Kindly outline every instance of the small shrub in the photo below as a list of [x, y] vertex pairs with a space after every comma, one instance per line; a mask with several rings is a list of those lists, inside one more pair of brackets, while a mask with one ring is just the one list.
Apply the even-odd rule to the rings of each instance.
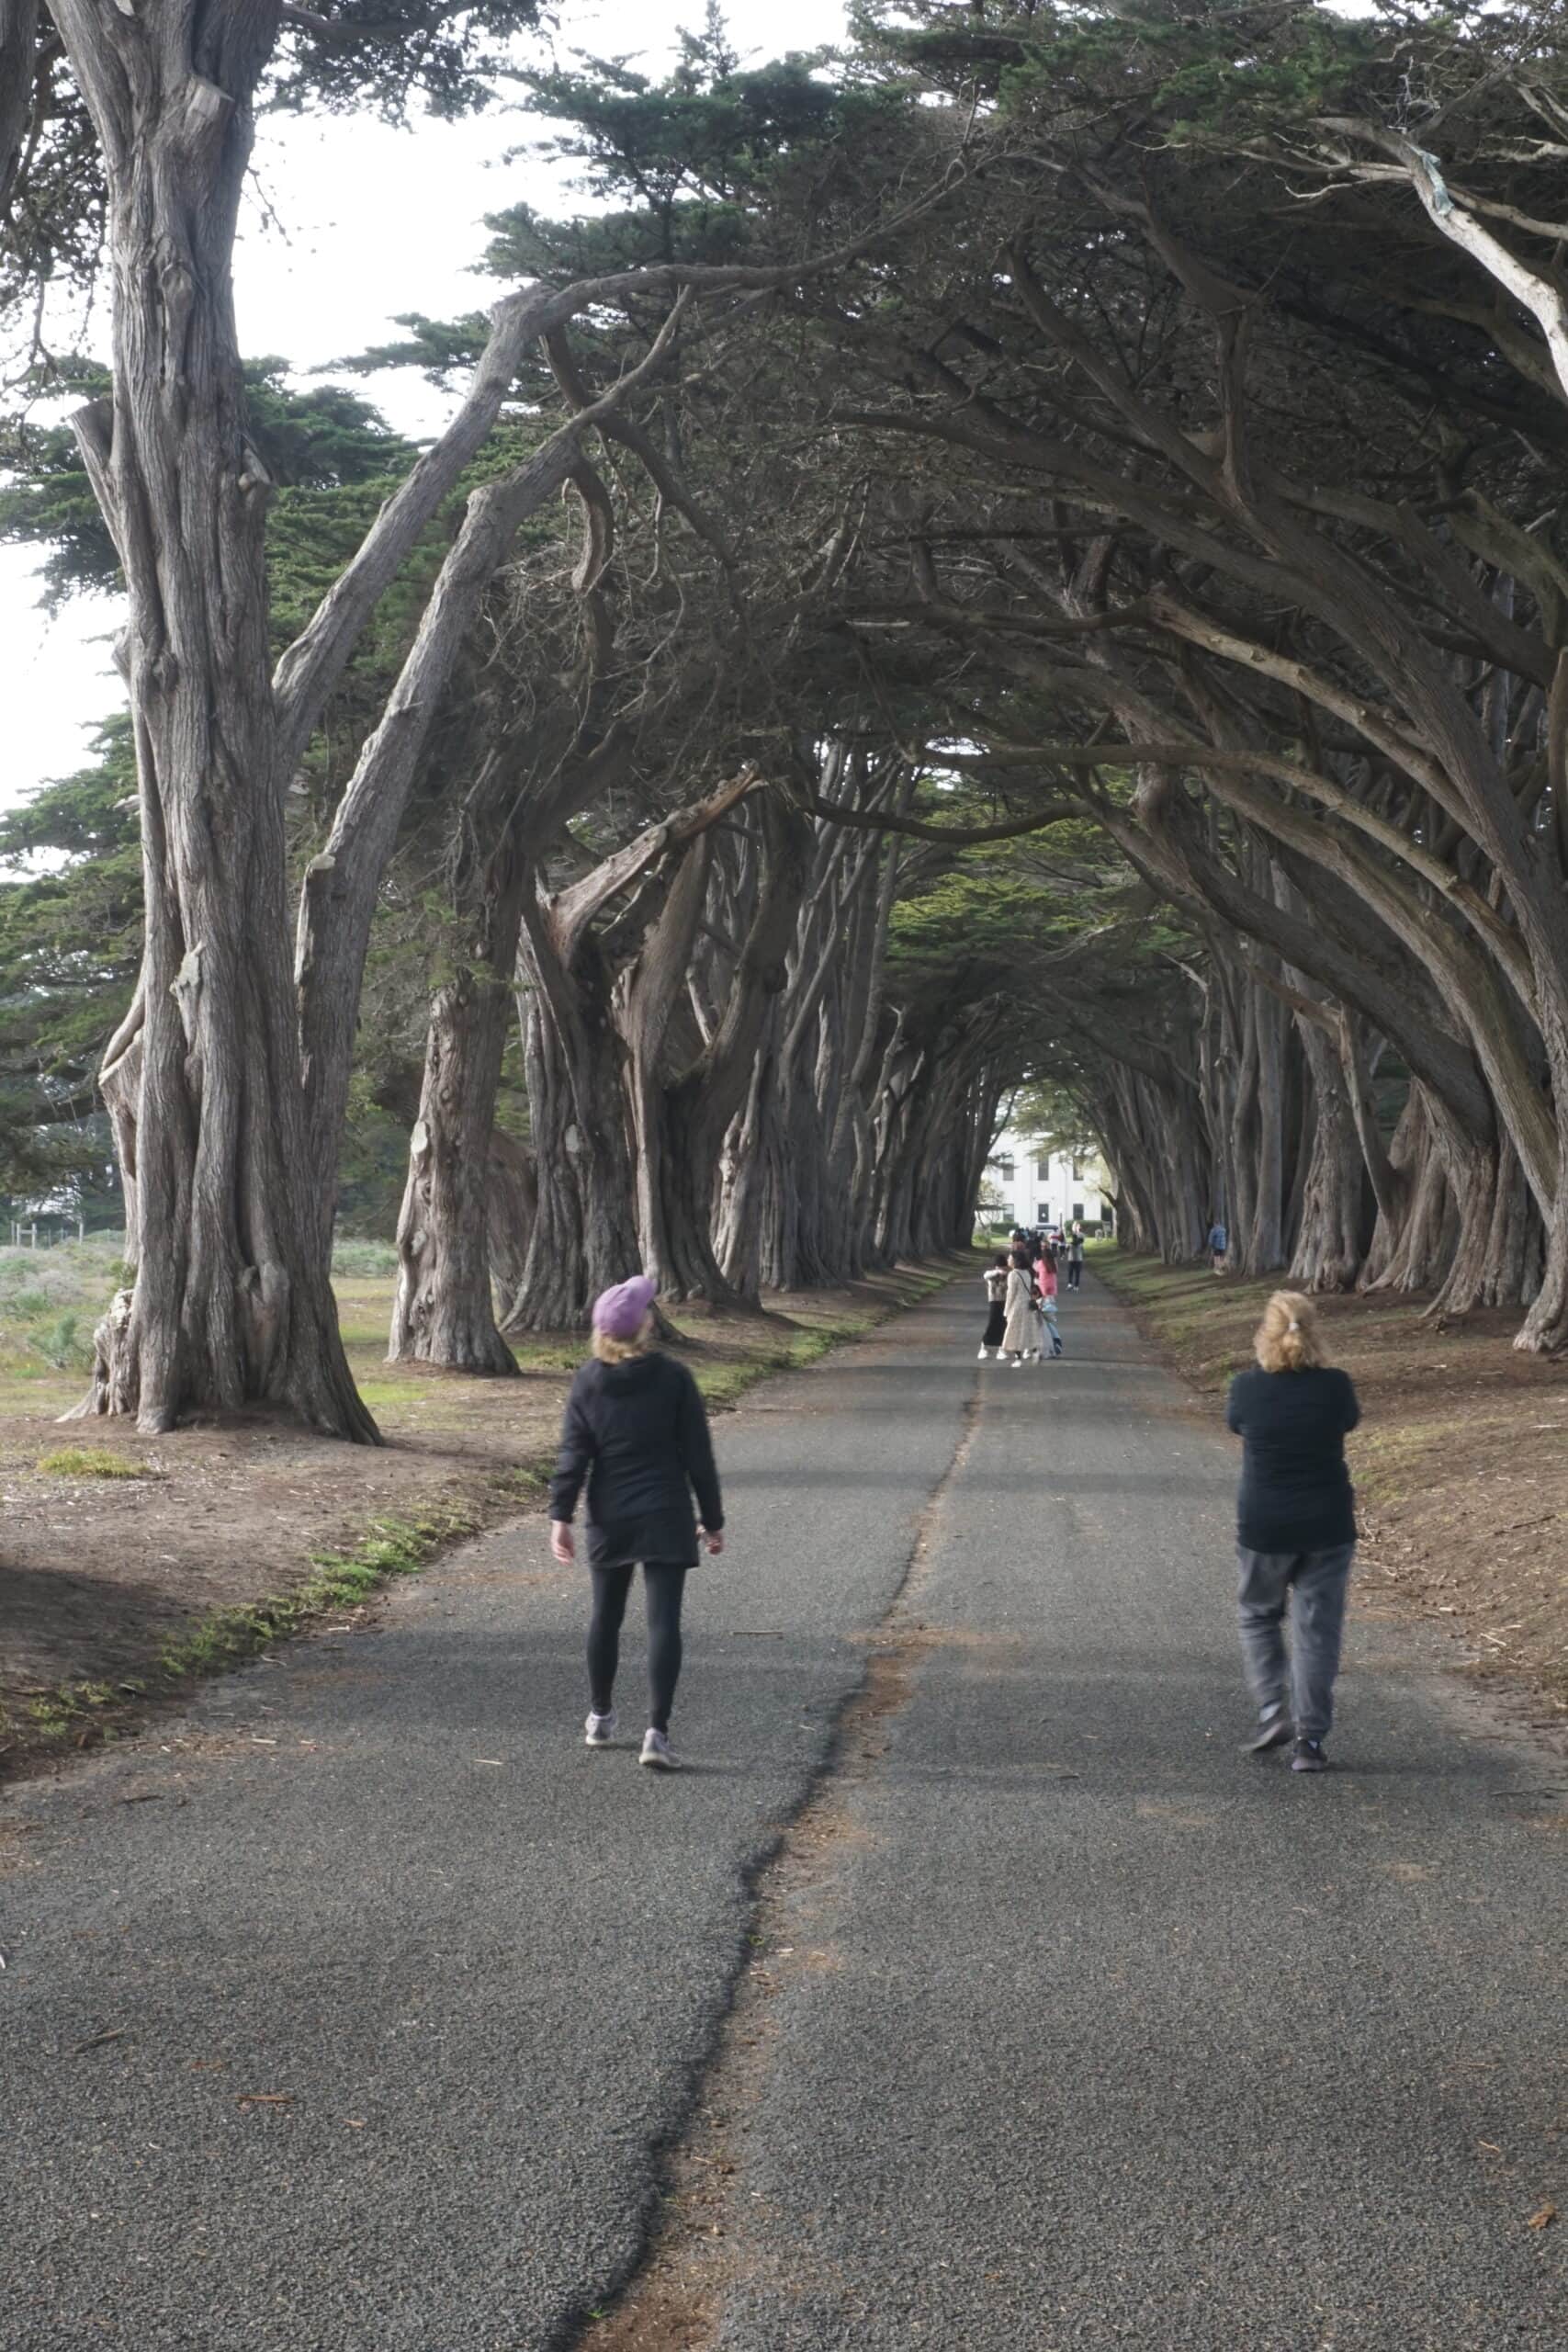
[[30, 1345], [50, 1365], [60, 1371], [90, 1369], [94, 1358], [90, 1332], [84, 1332], [81, 1316], [73, 1312], [65, 1312], [29, 1333]]
[[155, 1475], [145, 1464], [134, 1459], [101, 1448], [68, 1447], [40, 1457], [35, 1467], [39, 1475], [67, 1478], [138, 1479]]
[[384, 1241], [340, 1238], [334, 1244], [332, 1271], [336, 1274], [350, 1277], [375, 1277], [396, 1273], [400, 1261], [395, 1245]]

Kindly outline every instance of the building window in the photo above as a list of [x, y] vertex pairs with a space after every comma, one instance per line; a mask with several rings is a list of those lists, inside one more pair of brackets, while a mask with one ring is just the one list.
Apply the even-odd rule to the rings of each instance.
[[1015, 1161], [1011, 1156], [1003, 1156], [998, 1163], [1001, 1179], [1010, 1183], [1015, 1180]]
[[1047, 1157], [1038, 1157], [1035, 1161], [1035, 1175], [1038, 1182], [1048, 1182], [1050, 1174], [1050, 1162]]
[[1080, 1201], [1074, 1204], [1072, 1211], [1072, 1218], [1076, 1221], [1082, 1221], [1084, 1217], [1084, 1204]]

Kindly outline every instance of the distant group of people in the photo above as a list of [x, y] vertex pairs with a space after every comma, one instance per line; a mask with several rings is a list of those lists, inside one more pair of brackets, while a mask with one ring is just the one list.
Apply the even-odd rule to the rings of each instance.
[[1016, 1368], [1026, 1363], [1061, 1357], [1065, 1351], [1059, 1328], [1057, 1301], [1062, 1286], [1072, 1292], [1081, 1288], [1085, 1238], [1082, 1221], [1075, 1221], [1058, 1244], [1043, 1232], [1014, 1228], [1009, 1251], [998, 1253], [982, 1278], [987, 1313], [977, 1356], [983, 1361], [992, 1357]]
[[[615, 1744], [615, 1692], [620, 1634], [636, 1566], [643, 1566], [649, 1631], [649, 1720], [638, 1760], [658, 1771], [678, 1769], [668, 1729], [682, 1659], [682, 1612], [686, 1576], [704, 1547], [714, 1555], [724, 1549], [723, 1504], [705, 1410], [691, 1372], [656, 1349], [655, 1284], [640, 1275], [604, 1292], [593, 1306], [593, 1355], [572, 1382], [550, 1499], [552, 1554], [563, 1565], [576, 1559], [572, 1521], [586, 1488], [592, 1603], [587, 1648], [590, 1708], [583, 1735], [592, 1748]], [[1305, 1296], [1280, 1291], [1270, 1299], [1254, 1339], [1255, 1365], [1231, 1383], [1226, 1424], [1244, 1442], [1237, 1519], [1238, 1607], [1244, 1666], [1258, 1717], [1247, 1750], [1260, 1755], [1289, 1745], [1294, 1772], [1323, 1771], [1357, 1531], [1344, 1443], [1360, 1413], [1349, 1376], [1329, 1365], [1314, 1308]], [[1064, 1352], [1056, 1324], [1059, 1253], [1048, 1238], [1021, 1234], [985, 1273], [987, 1316], [981, 1356], [994, 1352], [1013, 1366]], [[1082, 1264], [1082, 1227], [1066, 1237], [1068, 1288]]]

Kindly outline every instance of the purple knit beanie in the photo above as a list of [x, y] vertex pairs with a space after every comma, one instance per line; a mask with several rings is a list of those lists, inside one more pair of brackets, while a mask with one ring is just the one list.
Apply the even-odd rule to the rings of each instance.
[[619, 1341], [635, 1339], [654, 1302], [658, 1286], [649, 1277], [638, 1275], [604, 1291], [594, 1303], [592, 1317], [593, 1329]]

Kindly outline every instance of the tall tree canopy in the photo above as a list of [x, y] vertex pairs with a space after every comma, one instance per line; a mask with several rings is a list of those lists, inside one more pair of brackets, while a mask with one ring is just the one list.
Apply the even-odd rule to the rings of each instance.
[[1560, 516], [1568, 347], [1559, 259], [1568, 78], [1560, 27], [1525, 10], [1043, 5], [866, 0], [842, 58], [743, 66], [711, 17], [662, 79], [581, 62], [530, 76], [557, 153], [584, 173], [593, 209], [561, 220], [516, 206], [493, 218], [486, 264], [505, 290], [488, 319], [409, 319], [367, 365], [418, 365], [453, 391], [453, 424], [416, 456], [338, 390], [300, 401], [276, 368], [241, 366], [228, 279], [235, 205], [256, 106], [467, 108], [491, 100], [516, 16], [146, 6], [135, 14], [3, 1], [9, 53], [34, 61], [7, 88], [12, 273], [85, 268], [106, 237], [116, 314], [114, 367], [64, 441], [24, 436], [0, 529], [50, 543], [52, 586], [122, 574], [145, 903], [143, 973], [103, 1075], [128, 1183], [138, 1276], [103, 1338], [96, 1402], [162, 1424], [188, 1406], [270, 1396], [347, 1434], [371, 1436], [337, 1350], [326, 1272], [344, 1116], [367, 1091], [411, 1128], [393, 1351], [504, 1374], [510, 1331], [581, 1317], [593, 1289], [640, 1256], [669, 1295], [749, 1307], [766, 1283], [828, 1279], [964, 1234], [1002, 1093], [1030, 1076], [1104, 1144], [1130, 1237], [1179, 1256], [1223, 1209], [1245, 1265], [1519, 1306], [1523, 1345], [1568, 1340], [1568, 573]]

